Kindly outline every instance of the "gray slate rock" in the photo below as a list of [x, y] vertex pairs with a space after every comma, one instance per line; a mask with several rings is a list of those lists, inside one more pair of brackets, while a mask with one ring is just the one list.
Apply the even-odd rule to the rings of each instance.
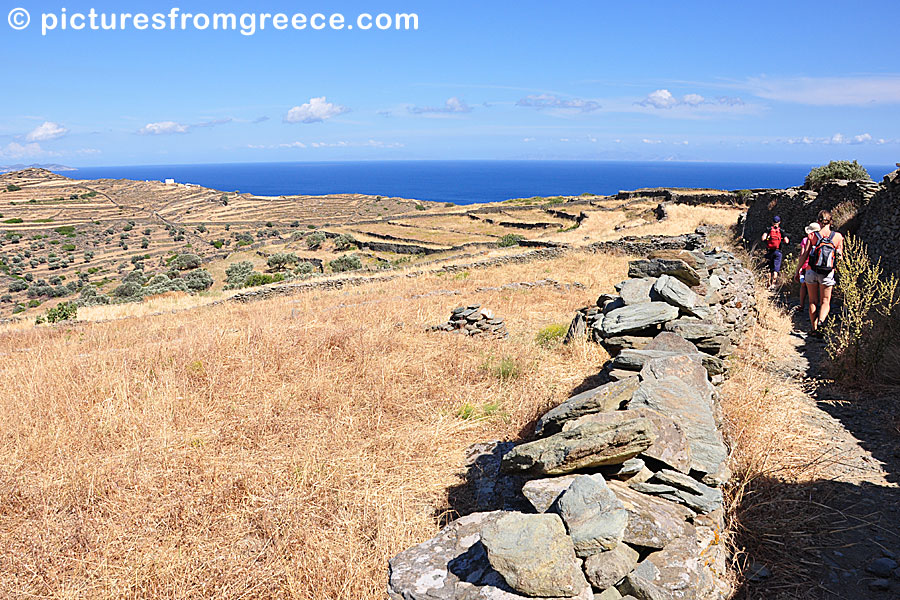
[[612, 550], [591, 555], [585, 560], [584, 570], [589, 582], [594, 588], [603, 590], [610, 588], [623, 579], [626, 575], [632, 571], [639, 561], [639, 553], [624, 543], [618, 545]]
[[[566, 424], [566, 428], [571, 428], [588, 422], [605, 423], [613, 423], [622, 419], [639, 418], [647, 418], [652, 424], [655, 441], [651, 446], [642, 452], [641, 456], [652, 458], [685, 473], [689, 473], [692, 463], [692, 457], [689, 443], [685, 434], [680, 425], [671, 418], [657, 411], [644, 407], [639, 407], [632, 409], [610, 413], [598, 413], [584, 416]], [[639, 466], [632, 474], [642, 471]], [[638, 461], [640, 459], [632, 459], [626, 462]]]
[[619, 587], [619, 592], [626, 592], [640, 599], [651, 599], [664, 598], [668, 600], [684, 598], [692, 598], [701, 599], [722, 597], [715, 574], [707, 565], [701, 554], [705, 550], [703, 542], [690, 525], [685, 535], [673, 540], [661, 551], [650, 554], [625, 580]]
[[601, 475], [597, 474], [590, 476], [582, 475], [577, 476], [568, 488], [559, 498], [556, 509], [562, 518], [571, 537], [577, 556], [584, 557], [599, 552], [613, 549], [621, 542], [628, 519], [628, 515], [622, 503], [609, 488]]
[[690, 526], [685, 520], [693, 515], [693, 511], [681, 505], [662, 499], [642, 494], [631, 489], [626, 484], [616, 481], [609, 481], [608, 486], [623, 504], [628, 514], [628, 521], [623, 538], [623, 542], [636, 546], [661, 549], [671, 541], [687, 533]]
[[707, 514], [723, 507], [723, 495], [721, 490], [706, 485], [695, 480], [688, 475], [667, 469], [663, 469], [655, 474], [651, 482], [671, 489], [660, 492], [655, 492], [644, 490], [638, 490], [647, 493], [658, 493], [664, 498], [681, 503], [699, 513]]
[[626, 280], [620, 284], [619, 291], [620, 296], [625, 305], [631, 305], [651, 302], [651, 293], [657, 280], [652, 278], [641, 278], [639, 279], [630, 279]]
[[651, 342], [652, 338], [649, 336], [626, 335], [614, 336], [604, 340], [604, 346], [618, 350], [629, 349], [643, 349]]
[[517, 446], [502, 458], [501, 469], [507, 472], [527, 472], [546, 475], [566, 474], [581, 469], [620, 464], [650, 447], [654, 441], [651, 423], [646, 419], [637, 418], [612, 424], [587, 423], [571, 430]]
[[508, 513], [484, 525], [481, 534], [481, 541], [486, 549], [490, 564], [514, 590], [531, 597], [572, 597], [581, 594], [588, 585], [577, 561], [571, 539], [566, 534], [562, 521], [558, 515], [552, 514], [529, 515], [520, 513]]
[[668, 331], [664, 331], [657, 334], [648, 344], [645, 348], [647, 350], [657, 350], [675, 353], [690, 354], [698, 353], [697, 347], [682, 336]]
[[536, 428], [536, 435], [543, 436], [553, 434], [561, 431], [565, 423], [591, 413], [614, 411], [630, 401], [640, 382], [632, 380], [606, 384], [581, 393], [572, 397], [543, 415], [538, 421]]
[[577, 475], [568, 475], [564, 476], [529, 480], [523, 485], [522, 493], [538, 513], [543, 513], [549, 511], [556, 501], [568, 488]]
[[667, 303], [650, 301], [646, 303], [638, 304], [615, 309], [606, 314], [601, 325], [601, 331], [605, 337], [641, 331], [661, 324], [674, 319], [678, 318], [678, 308]]
[[[463, 517], [443, 528], [439, 534], [430, 540], [401, 552], [389, 562], [388, 596], [393, 600], [526, 600], [528, 597], [512, 589], [498, 572], [491, 567], [485, 548], [481, 541], [481, 529], [509, 512], [492, 512], [487, 513], [476, 513]], [[593, 600], [593, 595], [588, 585], [576, 600]]]
[[674, 277], [689, 286], [695, 286], [701, 283], [701, 276], [699, 272], [687, 264], [684, 260], [678, 259], [674, 259], [659, 258], [649, 260], [643, 259], [629, 262], [628, 276], [631, 278], [659, 277], [663, 275], [668, 275]]
[[564, 339], [564, 343], [569, 343], [575, 340], [580, 339], [586, 335], [586, 324], [585, 315], [580, 312], [578, 312], [571, 323]]
[[708, 373], [702, 364], [702, 356], [699, 352], [693, 354], [686, 354], [662, 356], [646, 361], [643, 365], [641, 371], [641, 378], [643, 382], [657, 381], [669, 377], [676, 377], [700, 394], [712, 409], [712, 397], [714, 389], [709, 380]]
[[667, 376], [662, 378], [643, 381], [627, 408], [647, 407], [667, 415], [680, 425], [691, 449], [692, 460], [691, 468], [702, 473], [717, 473], [728, 456], [721, 433], [717, 428], [710, 399], [677, 377]]
[[705, 301], [681, 281], [668, 275], [661, 275], [653, 287], [653, 292], [666, 301], [692, 314], [694, 310], [701, 306], [705, 305]]

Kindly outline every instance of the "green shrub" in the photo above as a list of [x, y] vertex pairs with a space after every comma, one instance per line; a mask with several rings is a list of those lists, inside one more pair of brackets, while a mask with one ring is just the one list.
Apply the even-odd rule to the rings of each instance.
[[172, 262], [172, 265], [179, 270], [185, 271], [199, 268], [202, 263], [201, 257], [195, 254], [187, 253], [178, 255]]
[[257, 272], [252, 272], [246, 278], [244, 282], [245, 287], [252, 287], [284, 281], [285, 278], [283, 273], [265, 274]]
[[751, 198], [752, 194], [751, 190], [747, 189], [736, 190], [735, 194], [740, 202], [746, 202]]
[[9, 292], [17, 292], [26, 290], [29, 286], [24, 281], [17, 279], [11, 282], [9, 286]]
[[182, 277], [187, 286], [191, 291], [198, 292], [208, 290], [214, 283], [213, 277], [205, 270], [201, 269], [197, 269], [185, 273]]
[[541, 346], [546, 347], [550, 347], [562, 342], [568, 330], [568, 324], [564, 323], [559, 323], [550, 325], [540, 330], [536, 336], [536, 343]]
[[226, 270], [226, 289], [238, 289], [244, 286], [245, 280], [253, 270], [253, 266], [251, 262], [247, 261], [239, 261], [241, 262], [232, 263]]
[[225, 241], [221, 239], [217, 239], [212, 242], [212, 244], [216, 249], [220, 249], [224, 246], [225, 242]]
[[[61, 226], [54, 229], [55, 232], [61, 235], [70, 237], [75, 235], [75, 227], [70, 225], [71, 226]], [[112, 233], [109, 229], [107, 233]]]
[[300, 275], [305, 275], [310, 274], [316, 271], [315, 265], [307, 261], [303, 261], [298, 264], [295, 270], [295, 274]]
[[288, 265], [296, 264], [300, 261], [296, 254], [290, 253], [277, 253], [268, 257], [267, 262], [269, 268], [274, 271], [279, 271], [284, 269]]
[[334, 241], [335, 249], [339, 251], [345, 251], [350, 249], [357, 245], [357, 241], [349, 234], [342, 234], [337, 236]]
[[493, 366], [492, 371], [495, 377], [496, 377], [502, 381], [507, 381], [518, 378], [520, 375], [520, 367], [513, 357], [506, 356], [500, 359], [498, 364]]
[[79, 306], [84, 306], [105, 305], [110, 303], [110, 299], [108, 296], [101, 294], [92, 286], [85, 286], [81, 291], [79, 299], [76, 301]]
[[329, 266], [333, 272], [341, 272], [362, 269], [362, 264], [361, 260], [357, 255], [349, 254], [337, 258], [329, 262]]
[[76, 250], [76, 246], [73, 244], [63, 244], [61, 247], [62, 251], [68, 252], [72, 252]]
[[55, 323], [60, 321], [71, 320], [75, 319], [77, 316], [77, 305], [73, 302], [63, 302], [52, 308], [47, 313], [46, 318], [48, 322]]
[[498, 247], [510, 247], [519, 245], [520, 242], [525, 239], [524, 236], [516, 234], [505, 234], [498, 242]]
[[22, 188], [19, 186], [14, 184], [10, 184], [6, 186], [6, 191], [11, 192], [20, 191]]
[[307, 247], [311, 250], [315, 250], [319, 249], [324, 242], [326, 237], [323, 233], [319, 232], [315, 232], [306, 237], [306, 241]]
[[826, 182], [830, 180], [842, 179], [847, 180], [861, 180], [870, 181], [871, 177], [863, 166], [855, 160], [853, 161], [831, 161], [827, 165], [813, 168], [806, 177], [804, 185], [807, 189], [816, 189]]
[[416, 207], [416, 210], [424, 211], [428, 209], [427, 208], [425, 205], [421, 204], [416, 204], [415, 209]]
[[3, 223], [8, 224], [20, 224], [24, 222], [23, 219], [19, 218], [11, 218], [3, 221]]
[[900, 296], [898, 292], [898, 278], [894, 275], [885, 277], [879, 261], [872, 262], [863, 243], [853, 236], [846, 236], [836, 291], [844, 297], [837, 319], [829, 317], [824, 329], [828, 340], [827, 347], [835, 373], [835, 379], [840, 381], [865, 382], [877, 381], [884, 378], [892, 369], [885, 369], [883, 365], [894, 353], [886, 351], [896, 342], [900, 329]]

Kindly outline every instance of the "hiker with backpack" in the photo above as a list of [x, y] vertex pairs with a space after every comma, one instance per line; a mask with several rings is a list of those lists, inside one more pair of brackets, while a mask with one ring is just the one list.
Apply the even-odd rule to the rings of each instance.
[[[804, 262], [798, 263], [801, 265], [799, 273], [800, 286], [799, 301], [799, 308], [802, 310], [807, 299], [807, 289], [805, 283], [805, 273], [809, 266], [809, 258]], [[805, 229], [806, 236], [803, 239], [800, 246], [800, 252], [802, 256], [804, 252], [810, 245], [809, 235], [820, 230], [820, 226], [816, 221], [808, 225]]]
[[783, 257], [781, 249], [782, 244], [789, 244], [789, 239], [783, 233], [781, 229], [781, 217], [776, 215], [773, 219], [773, 223], [769, 230], [762, 235], [762, 241], [767, 242], [767, 262], [769, 266], [770, 274], [769, 289], [775, 288], [777, 278], [781, 268]]
[[795, 278], [799, 278], [801, 269], [804, 264], [809, 265], [804, 275], [804, 281], [808, 291], [811, 332], [812, 337], [822, 337], [821, 327], [829, 315], [833, 288], [836, 282], [835, 269], [843, 250], [843, 236], [831, 229], [832, 215], [828, 210], [819, 211], [817, 221], [820, 229], [809, 234], [807, 247], [801, 254]]

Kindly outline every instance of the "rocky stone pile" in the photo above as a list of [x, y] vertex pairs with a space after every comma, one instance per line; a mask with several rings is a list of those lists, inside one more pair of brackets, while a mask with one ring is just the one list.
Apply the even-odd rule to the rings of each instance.
[[458, 333], [470, 336], [477, 336], [482, 335], [500, 338], [508, 338], [508, 332], [503, 320], [494, 316], [493, 312], [476, 304], [453, 308], [448, 322], [440, 325], [430, 327], [429, 331], [440, 331]]
[[666, 250], [630, 264], [629, 279], [618, 286], [619, 296], [602, 296], [596, 307], [580, 310], [570, 329], [571, 336], [588, 335], [616, 350], [610, 382], [571, 397], [539, 418], [532, 439], [523, 443], [489, 442], [470, 448], [468, 478], [477, 511], [446, 526], [435, 538], [402, 552], [390, 561], [389, 596], [395, 600], [567, 598], [586, 600], [724, 599], [731, 593], [725, 575], [727, 554], [719, 538], [724, 526], [722, 485], [729, 480], [728, 453], [720, 428], [716, 390], [709, 375], [721, 379], [725, 357], [741, 331], [753, 320], [755, 302], [751, 275], [733, 255], [719, 251]]
[[731, 253], [720, 251], [661, 250], [650, 253], [648, 258], [629, 262], [629, 278], [616, 286], [619, 295], [604, 294], [599, 297], [595, 306], [580, 308], [567, 331], [566, 342], [585, 336], [604, 345], [614, 358], [607, 369], [612, 379], [634, 376], [648, 359], [660, 357], [662, 351], [650, 345], [660, 331], [673, 332], [690, 342], [700, 351], [703, 364], [716, 383], [724, 373], [726, 365], [723, 359], [731, 350], [745, 328], [755, 317], [756, 300], [753, 285], [753, 275]]
[[645, 361], [637, 376], [606, 384], [573, 397], [542, 416], [536, 427], [534, 440], [520, 444], [494, 443], [480, 446], [474, 453], [471, 470], [476, 499], [482, 509], [500, 508], [468, 515], [447, 526], [435, 538], [399, 554], [390, 563], [389, 595], [396, 600], [567, 598], [583, 600], [633, 598], [641, 599], [724, 598], [729, 590], [723, 579], [726, 556], [718, 536], [724, 525], [721, 485], [728, 479], [727, 450], [716, 422], [715, 389], [709, 381], [699, 350], [678, 334], [663, 331], [651, 341], [659, 355]]

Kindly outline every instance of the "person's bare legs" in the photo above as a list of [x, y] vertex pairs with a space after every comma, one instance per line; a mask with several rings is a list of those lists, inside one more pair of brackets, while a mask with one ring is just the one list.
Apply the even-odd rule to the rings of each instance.
[[821, 325], [827, 318], [830, 312], [830, 304], [833, 290], [833, 286], [827, 286], [819, 284], [819, 291], [820, 303], [818, 319], [818, 325]]
[[817, 322], [819, 298], [818, 284], [812, 283], [805, 284], [807, 288], [809, 303], [809, 315], [813, 332], [817, 330]]

